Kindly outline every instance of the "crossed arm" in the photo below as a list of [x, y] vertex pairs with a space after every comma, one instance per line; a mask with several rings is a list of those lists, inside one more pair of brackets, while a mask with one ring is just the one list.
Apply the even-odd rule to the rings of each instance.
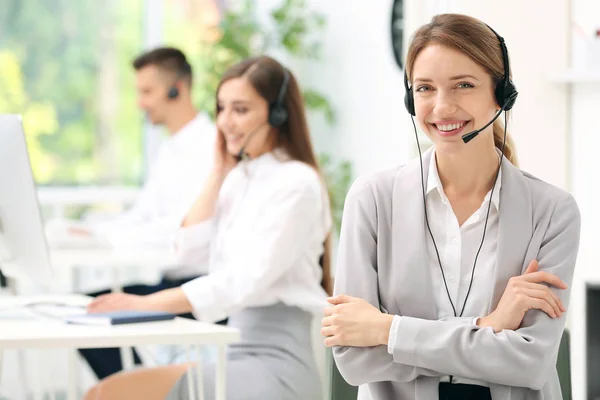
[[[389, 333], [392, 319], [379, 311], [377, 290], [376, 247], [376, 219], [372, 212], [373, 207], [364, 191], [349, 193], [346, 205], [338, 255], [338, 265], [335, 293], [353, 296], [340, 296], [329, 300], [336, 305], [327, 312], [323, 321], [326, 344], [331, 345], [340, 372], [348, 382], [354, 385], [386, 381], [409, 382], [420, 376], [436, 376], [453, 375], [511, 386], [524, 386], [538, 391], [545, 383], [548, 369], [552, 367], [566, 319], [560, 317], [568, 304], [569, 292], [565, 283], [571, 283], [578, 246], [580, 223], [578, 209], [571, 197], [566, 197], [557, 204], [537, 258], [544, 271], [536, 271], [538, 263], [532, 263], [526, 275], [512, 278], [496, 310], [491, 314], [479, 319], [476, 326], [473, 316], [434, 321], [397, 315], [397, 338], [395, 347], [388, 352], [385, 330]], [[498, 370], [498, 363], [507, 367]], [[553, 289], [542, 283], [549, 283]]]

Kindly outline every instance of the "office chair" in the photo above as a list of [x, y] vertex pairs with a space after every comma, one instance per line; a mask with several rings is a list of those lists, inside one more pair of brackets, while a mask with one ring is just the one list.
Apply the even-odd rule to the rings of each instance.
[[570, 335], [568, 329], [565, 329], [561, 338], [557, 360], [557, 370], [562, 393], [563, 400], [572, 400], [571, 372], [570, 363]]

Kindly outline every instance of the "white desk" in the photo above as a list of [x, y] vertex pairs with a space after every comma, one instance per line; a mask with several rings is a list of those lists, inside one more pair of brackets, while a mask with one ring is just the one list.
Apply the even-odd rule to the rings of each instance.
[[[2, 319], [2, 329], [0, 329], [0, 377], [1, 375], [1, 355], [3, 350], [33, 348], [41, 349], [56, 348], [72, 349], [70, 356], [70, 372], [68, 400], [76, 400], [76, 380], [74, 376], [76, 369], [76, 348], [99, 348], [164, 344], [181, 344], [191, 346], [216, 345], [218, 349], [218, 356], [216, 372], [216, 400], [226, 400], [225, 383], [226, 345], [240, 340], [239, 330], [223, 326], [204, 323], [182, 318], [178, 318], [173, 321], [166, 321], [110, 326], [90, 326], [65, 324], [61, 320], [40, 317], [35, 319]], [[86, 304], [89, 300], [87, 296], [74, 295], [72, 296], [44, 296], [8, 298], [0, 298], [0, 309], [34, 301], [55, 301], [71, 304]], [[197, 378], [199, 391], [202, 391], [202, 370], [199, 365]], [[189, 398], [195, 398], [191, 392]]]
[[176, 256], [168, 249], [158, 249], [154, 248], [142, 249], [117, 249], [90, 247], [88, 248], [82, 247], [80, 248], [50, 248], [50, 255], [51, 262], [54, 267], [68, 270], [70, 276], [73, 281], [75, 280], [75, 272], [81, 268], [97, 268], [110, 269], [112, 276], [112, 283], [111, 287], [113, 291], [121, 291], [123, 284], [119, 272], [124, 269], [135, 267], [148, 268], [155, 270], [162, 270], [168, 266], [176, 265]]
[[[167, 266], [175, 265], [177, 261], [173, 252], [166, 248], [130, 248], [132, 249], [101, 247], [93, 246], [90, 240], [90, 247], [52, 248], [50, 254], [52, 265], [56, 268], [66, 270], [71, 282], [76, 282], [77, 271], [83, 268], [99, 268], [110, 271], [112, 283], [110, 287], [113, 292], [121, 292], [123, 287], [122, 271], [132, 268], [150, 269], [154, 271], [161, 271]], [[121, 355], [124, 371], [134, 368], [133, 356], [130, 348], [121, 348]], [[80, 287], [76, 283], [71, 286], [71, 291], [79, 291]]]
[[53, 186], [51, 187], [38, 187], [37, 192], [40, 204], [44, 206], [49, 206], [53, 208], [53, 217], [58, 218], [64, 216], [64, 208], [68, 205], [86, 205], [104, 203], [131, 204], [139, 197], [140, 188], [136, 187], [91, 186], [70, 186], [61, 187]]
[[119, 268], [135, 266], [146, 266], [163, 268], [170, 265], [175, 265], [177, 261], [174, 253], [168, 249], [152, 248], [118, 249], [91, 247], [67, 248], [50, 248], [50, 255], [52, 264], [60, 268], [75, 268], [88, 267], [95, 268], [99, 267], [106, 268]]
[[41, 205], [63, 205], [67, 204], [82, 205], [105, 202], [131, 203], [137, 199], [141, 190], [139, 187], [113, 186], [56, 186], [46, 187], [42, 186], [37, 188], [37, 192]]

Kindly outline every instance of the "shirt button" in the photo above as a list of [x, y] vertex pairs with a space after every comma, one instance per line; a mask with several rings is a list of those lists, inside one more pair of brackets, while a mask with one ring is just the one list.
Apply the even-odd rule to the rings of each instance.
[[453, 244], [457, 244], [458, 242], [458, 237], [455, 237], [452, 241]]
[[448, 279], [451, 283], [455, 283], [456, 281], [456, 277], [454, 276], [449, 276]]

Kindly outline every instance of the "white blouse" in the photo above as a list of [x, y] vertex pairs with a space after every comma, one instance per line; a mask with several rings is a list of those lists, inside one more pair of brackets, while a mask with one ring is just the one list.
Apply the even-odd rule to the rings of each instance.
[[181, 286], [192, 305], [197, 319], [205, 321], [218, 321], [243, 308], [269, 305], [280, 302], [315, 313], [321, 313], [325, 304], [326, 292], [321, 288], [322, 270], [319, 261], [324, 249], [324, 243], [331, 228], [331, 217], [326, 189], [322, 180], [313, 168], [299, 161], [290, 160], [283, 150], [278, 149], [252, 160], [241, 161], [228, 175], [220, 191], [215, 215], [212, 219], [178, 230], [175, 241], [178, 257], [183, 264], [208, 265], [210, 273]]

